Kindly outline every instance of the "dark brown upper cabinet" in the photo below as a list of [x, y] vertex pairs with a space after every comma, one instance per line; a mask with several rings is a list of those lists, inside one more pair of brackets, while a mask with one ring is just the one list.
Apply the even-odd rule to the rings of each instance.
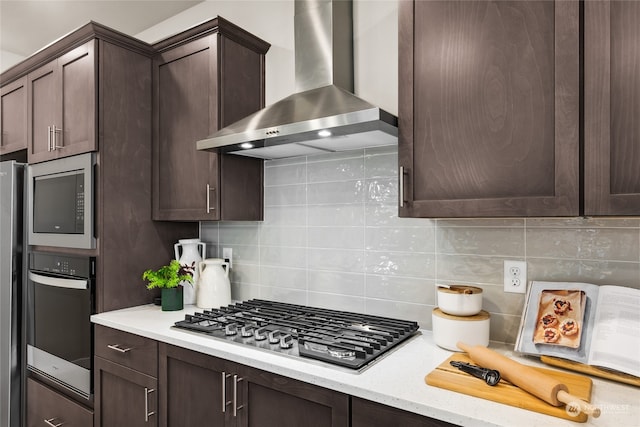
[[579, 125], [580, 114], [579, 2], [572, 1], [401, 1], [399, 5], [399, 119], [400, 216], [429, 217], [573, 216], [580, 214], [580, 156]]
[[640, 1], [585, 1], [584, 7], [584, 82], [585, 204], [585, 215], [640, 215], [640, 45]]
[[196, 150], [196, 141], [264, 107], [264, 56], [271, 45], [219, 17], [153, 45], [158, 51], [153, 68], [154, 102], [153, 169], [153, 219], [158, 220], [185, 221], [216, 220], [261, 220], [263, 213], [263, 160], [200, 151]]
[[28, 96], [28, 163], [35, 163], [97, 150], [96, 127], [96, 74], [97, 70], [96, 61], [96, 40], [91, 40], [57, 58], [28, 74], [27, 92]]
[[25, 76], [0, 88], [0, 155], [6, 154], [25, 149], [27, 148], [27, 78]]

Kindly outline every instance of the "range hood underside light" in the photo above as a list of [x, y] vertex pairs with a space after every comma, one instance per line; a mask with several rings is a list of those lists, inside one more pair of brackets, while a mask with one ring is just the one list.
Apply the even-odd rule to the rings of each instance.
[[239, 155], [264, 159], [276, 159], [303, 156], [308, 156], [332, 152], [344, 151], [383, 146], [397, 145], [397, 136], [393, 136], [385, 132], [377, 130], [354, 134], [328, 137], [296, 143], [290, 143], [282, 145], [269, 145], [269, 140], [265, 140], [262, 147], [243, 149], [237, 146], [229, 147], [221, 151]]

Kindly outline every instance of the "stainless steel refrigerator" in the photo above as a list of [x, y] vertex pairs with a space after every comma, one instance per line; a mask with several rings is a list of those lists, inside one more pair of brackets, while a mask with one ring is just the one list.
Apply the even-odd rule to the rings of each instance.
[[0, 162], [0, 426], [20, 427], [21, 405], [23, 390], [23, 374], [24, 370], [22, 312], [22, 301], [26, 247], [24, 237], [24, 187], [25, 165], [14, 161]]

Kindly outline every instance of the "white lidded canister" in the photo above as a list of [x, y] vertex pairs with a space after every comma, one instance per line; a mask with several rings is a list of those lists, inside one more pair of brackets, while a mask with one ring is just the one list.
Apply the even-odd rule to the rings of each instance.
[[472, 316], [455, 316], [445, 313], [440, 308], [435, 308], [432, 313], [432, 325], [434, 341], [437, 345], [443, 348], [454, 351], [461, 351], [456, 344], [461, 341], [472, 346], [478, 345], [487, 346], [489, 343], [490, 321], [490, 316], [488, 312], [483, 310], [477, 314]]
[[229, 271], [229, 264], [222, 259], [214, 258], [210, 258], [200, 262], [198, 266], [199, 278], [198, 280], [196, 305], [200, 308], [206, 309], [213, 308], [217, 308], [231, 304], [231, 297], [230, 282], [228, 277]]

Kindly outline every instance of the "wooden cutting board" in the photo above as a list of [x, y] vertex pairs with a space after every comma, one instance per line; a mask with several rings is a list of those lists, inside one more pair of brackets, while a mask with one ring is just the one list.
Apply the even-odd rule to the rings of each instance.
[[[489, 386], [485, 382], [450, 365], [450, 361], [460, 361], [475, 364], [465, 353], [455, 353], [425, 377], [425, 382], [429, 385], [450, 390], [516, 407], [578, 422], [587, 422], [588, 416], [582, 412], [578, 417], [571, 416], [566, 412], [564, 406], [555, 407], [509, 383], [503, 380], [496, 386]], [[535, 369], [548, 374], [558, 379], [568, 387], [569, 393], [590, 403], [592, 388], [592, 380], [582, 375], [536, 367]]]

